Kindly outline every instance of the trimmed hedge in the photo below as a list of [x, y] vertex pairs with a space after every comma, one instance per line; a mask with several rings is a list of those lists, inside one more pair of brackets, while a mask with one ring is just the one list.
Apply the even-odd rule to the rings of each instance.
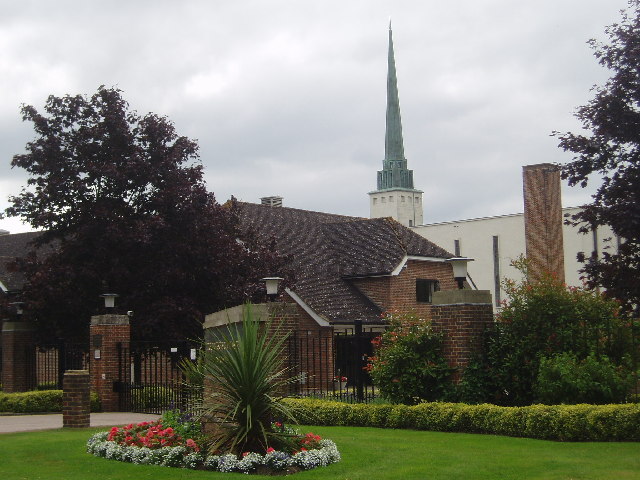
[[[46, 390], [44, 391], [36, 391], [13, 393], [4, 393], [0, 392], [0, 412], [21, 413], [62, 412], [62, 406], [63, 390]], [[101, 410], [100, 402], [96, 393], [91, 392], [91, 411], [95, 412]]]
[[289, 398], [284, 401], [298, 412], [298, 417], [302, 422], [330, 426], [356, 426], [490, 434], [564, 441], [640, 441], [640, 404], [590, 405], [534, 405], [522, 407], [502, 407], [490, 404], [472, 405], [457, 403], [423, 403], [413, 406], [393, 404], [351, 404], [322, 400]]

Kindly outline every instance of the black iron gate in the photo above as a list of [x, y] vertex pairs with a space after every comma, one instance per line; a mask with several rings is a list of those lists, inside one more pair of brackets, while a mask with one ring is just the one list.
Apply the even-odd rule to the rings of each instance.
[[381, 333], [363, 330], [361, 325], [352, 325], [335, 332], [310, 331], [295, 332], [289, 337], [288, 350], [289, 367], [298, 378], [297, 382], [292, 385], [290, 393], [299, 396], [332, 399], [349, 402], [368, 402], [377, 396], [370, 376], [366, 370], [367, 359], [373, 352], [371, 340]]
[[118, 344], [118, 362], [119, 380], [114, 384], [114, 388], [119, 394], [119, 407], [121, 411], [125, 411], [160, 414], [164, 411], [172, 409], [180, 409], [184, 411], [193, 411], [199, 407], [202, 391], [201, 385], [189, 384], [180, 366], [182, 362], [190, 362], [195, 361], [197, 353], [197, 346], [187, 342], [133, 342], [128, 346], [124, 344]]

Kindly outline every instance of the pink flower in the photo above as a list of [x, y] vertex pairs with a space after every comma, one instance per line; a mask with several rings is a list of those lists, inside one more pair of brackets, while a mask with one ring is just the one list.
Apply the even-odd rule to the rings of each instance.
[[275, 451], [275, 449], [271, 447], [269, 447], [268, 449], [267, 447], [266, 453], [270, 453]]

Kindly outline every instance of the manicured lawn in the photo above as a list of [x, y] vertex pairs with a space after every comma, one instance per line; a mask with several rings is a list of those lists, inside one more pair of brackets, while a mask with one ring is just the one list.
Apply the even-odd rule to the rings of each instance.
[[[367, 428], [337, 427], [309, 427], [304, 429], [332, 439], [336, 442], [343, 456], [342, 462], [323, 468], [297, 474], [292, 478], [301, 479], [434, 479], [542, 479], [546, 480], [563, 479], [640, 479], [640, 443], [564, 443], [483, 435], [461, 434]], [[213, 479], [246, 478], [239, 475], [174, 469], [163, 467], [134, 465], [93, 457], [84, 452], [85, 441], [96, 429], [81, 430], [56, 430], [28, 433], [0, 434], [0, 480], [145, 479]], [[255, 479], [273, 477], [250, 476]]]

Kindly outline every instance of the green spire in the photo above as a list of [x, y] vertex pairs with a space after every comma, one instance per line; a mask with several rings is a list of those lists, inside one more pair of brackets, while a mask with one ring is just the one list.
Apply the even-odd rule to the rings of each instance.
[[388, 70], [387, 83], [387, 100], [385, 146], [385, 157], [383, 163], [383, 170], [378, 172], [377, 190], [397, 188], [413, 189], [413, 172], [407, 169], [407, 162], [404, 156], [402, 129], [396, 73], [391, 24], [389, 24]]

